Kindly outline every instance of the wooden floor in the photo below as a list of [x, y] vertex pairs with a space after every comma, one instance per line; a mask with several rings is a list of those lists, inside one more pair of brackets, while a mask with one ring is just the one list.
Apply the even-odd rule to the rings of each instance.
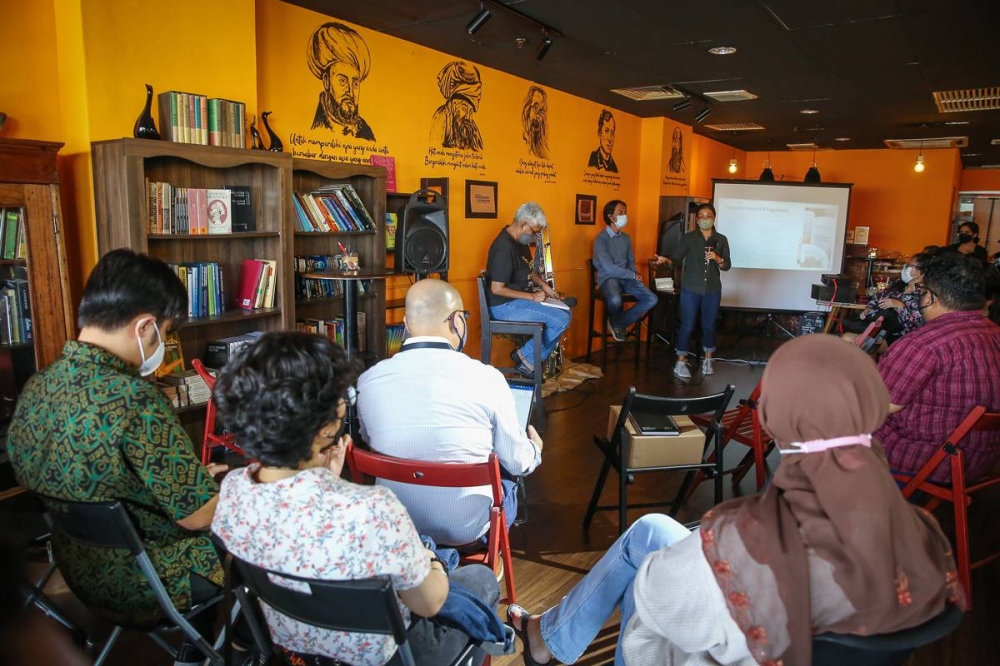
[[[582, 518], [601, 464], [601, 455], [593, 443], [594, 433], [606, 433], [610, 405], [619, 404], [628, 386], [635, 385], [639, 391], [667, 395], [695, 395], [721, 390], [728, 382], [737, 385], [737, 398], [745, 397], [759, 380], [762, 369], [745, 364], [716, 363], [716, 374], [703, 380], [698, 372], [693, 380], [684, 384], [671, 375], [673, 358], [665, 346], [657, 346], [651, 363], [634, 372], [628, 348], [617, 363], [610, 362], [604, 379], [590, 381], [574, 391], [549, 397], [545, 402], [549, 416], [542, 466], [528, 478], [528, 523], [511, 531], [515, 560], [514, 572], [519, 603], [534, 612], [553, 606], [581, 578], [617, 537], [616, 512], [598, 513], [588, 534], [582, 531]], [[977, 606], [954, 635], [917, 653], [909, 663], [917, 665], [999, 664], [992, 641], [1000, 628], [1000, 604], [994, 596], [1000, 591], [1000, 562], [973, 573]], [[142, 664], [169, 666], [169, 658], [142, 636], [123, 636], [122, 643], [112, 654], [110, 665]], [[639, 475], [630, 490], [630, 501], [654, 501], [672, 498], [680, 482], [681, 474], [658, 473]], [[588, 666], [611, 663], [618, 634], [617, 619], [612, 619], [578, 663]], [[736, 348], [723, 337], [721, 348], [727, 357], [763, 360], [779, 341], [769, 339], [744, 341]], [[696, 520], [712, 503], [710, 482], [700, 487], [678, 517], [683, 521]], [[994, 513], [975, 523], [982, 532], [997, 533], [1000, 522]], [[602, 504], [614, 502], [616, 480], [612, 471]], [[492, 660], [496, 666], [523, 663], [520, 655]], [[753, 493], [752, 473], [736, 492]], [[734, 445], [732, 457], [739, 457], [746, 449]], [[772, 470], [777, 464], [776, 454], [768, 461]], [[727, 479], [726, 499], [734, 493]], [[641, 514], [634, 510], [629, 517], [633, 521]], [[997, 506], [1000, 498], [994, 497], [991, 505]]]

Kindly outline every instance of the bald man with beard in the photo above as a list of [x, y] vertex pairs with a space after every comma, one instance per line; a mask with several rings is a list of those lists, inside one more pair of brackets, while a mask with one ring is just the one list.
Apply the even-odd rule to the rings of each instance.
[[[511, 390], [501, 372], [462, 353], [468, 334], [468, 314], [458, 291], [448, 283], [428, 278], [414, 284], [406, 294], [404, 322], [408, 336], [399, 353], [364, 372], [358, 380], [358, 407], [362, 438], [378, 453], [414, 460], [451, 463], [479, 463], [488, 461], [490, 453], [497, 453], [503, 474], [504, 504], [508, 527], [517, 514], [516, 477], [531, 473], [540, 463], [543, 442], [531, 425], [526, 432], [520, 427]], [[476, 548], [487, 543], [492, 492], [489, 486], [466, 488], [434, 488], [379, 480], [392, 489], [408, 511], [421, 535], [431, 536], [438, 544]]]
[[351, 136], [368, 141], [376, 141], [373, 131], [358, 113], [360, 85], [367, 77], [370, 69], [370, 53], [364, 39], [353, 29], [340, 23], [330, 22], [320, 26], [310, 38], [307, 50], [307, 63], [312, 74], [322, 81], [325, 90], [320, 95], [311, 129], [325, 128], [332, 130], [340, 128], [344, 136]]

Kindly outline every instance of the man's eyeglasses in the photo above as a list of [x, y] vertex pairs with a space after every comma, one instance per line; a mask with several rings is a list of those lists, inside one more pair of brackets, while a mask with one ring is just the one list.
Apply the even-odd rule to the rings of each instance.
[[444, 322], [448, 322], [453, 318], [455, 314], [461, 313], [466, 321], [472, 313], [468, 310], [455, 310], [448, 315], [444, 321]]

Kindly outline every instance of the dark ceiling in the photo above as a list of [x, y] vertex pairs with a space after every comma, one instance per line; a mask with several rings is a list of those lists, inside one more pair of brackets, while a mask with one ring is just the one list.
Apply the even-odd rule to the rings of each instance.
[[[885, 148], [884, 139], [922, 139], [947, 136], [968, 136], [969, 143], [961, 152], [965, 167], [1000, 165], [1000, 145], [990, 145], [1000, 137], [1000, 110], [938, 113], [932, 92], [1000, 86], [1000, 0], [703, 0], [699, 2], [672, 0], [503, 0], [511, 13], [489, 1], [493, 17], [472, 37], [465, 27], [481, 8], [478, 0], [285, 0], [307, 8], [466, 59], [643, 117], [664, 116], [695, 126], [695, 132], [744, 150], [784, 150], [787, 143], [817, 142], [821, 148], [848, 149]], [[694, 122], [705, 92], [746, 89], [759, 99], [728, 103], [710, 102], [711, 112], [704, 124], [756, 122], [767, 129], [732, 133], [709, 129]], [[673, 85], [694, 95], [690, 109], [673, 112], [676, 100], [634, 101], [609, 91], [614, 88]], [[542, 24], [556, 31], [551, 49], [542, 61], [535, 60]], [[708, 48], [732, 45], [738, 52], [726, 56], [710, 55]], [[520, 49], [515, 42], [518, 37], [528, 40]], [[802, 114], [801, 109], [816, 109], [815, 115]]]

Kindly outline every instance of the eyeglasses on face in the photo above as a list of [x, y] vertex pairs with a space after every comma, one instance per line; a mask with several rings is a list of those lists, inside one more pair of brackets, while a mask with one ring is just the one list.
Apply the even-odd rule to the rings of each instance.
[[453, 318], [455, 314], [461, 313], [466, 321], [472, 313], [468, 310], [455, 310], [448, 315], [443, 322], [447, 322]]

